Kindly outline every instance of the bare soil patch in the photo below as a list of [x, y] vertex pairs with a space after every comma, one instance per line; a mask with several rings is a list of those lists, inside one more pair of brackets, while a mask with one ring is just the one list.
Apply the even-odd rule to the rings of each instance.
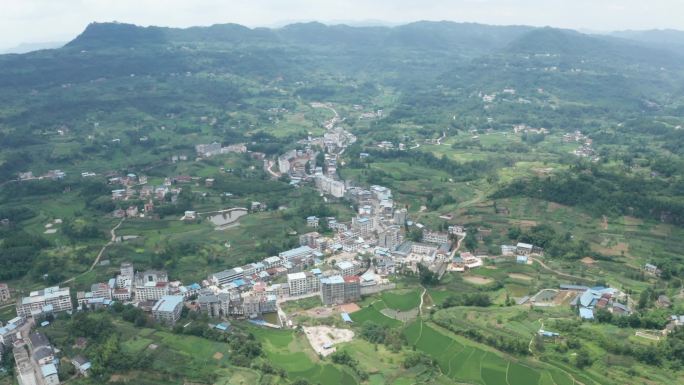
[[581, 259], [581, 262], [586, 265], [593, 265], [596, 261], [592, 258], [587, 256]]
[[468, 282], [478, 285], [485, 285], [494, 282], [494, 280], [490, 278], [479, 276], [471, 275], [467, 275], [469, 276], [464, 276], [463, 279]]
[[323, 356], [328, 356], [336, 351], [335, 345], [344, 342], [348, 342], [352, 340], [354, 336], [354, 332], [347, 329], [339, 329], [327, 326], [314, 326], [303, 328], [306, 336], [313, 349], [319, 354]]
[[340, 305], [340, 310], [349, 314], [353, 313], [360, 310], [361, 308], [355, 303], [350, 303], [346, 304]]

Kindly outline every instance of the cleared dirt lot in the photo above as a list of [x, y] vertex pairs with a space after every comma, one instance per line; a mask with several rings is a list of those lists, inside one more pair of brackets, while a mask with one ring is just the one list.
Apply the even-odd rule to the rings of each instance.
[[494, 280], [490, 278], [480, 276], [470, 275], [468, 276], [464, 276], [463, 279], [468, 282], [478, 285], [483, 285], [492, 283]]
[[346, 329], [339, 329], [327, 326], [313, 326], [309, 327], [302, 327], [313, 349], [319, 354], [323, 356], [328, 356], [336, 351], [334, 345], [344, 342], [348, 342], [352, 340], [354, 336], [353, 331]]

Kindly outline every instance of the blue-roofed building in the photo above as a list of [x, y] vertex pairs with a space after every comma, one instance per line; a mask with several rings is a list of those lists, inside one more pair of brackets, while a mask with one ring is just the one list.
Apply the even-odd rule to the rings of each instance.
[[[584, 292], [579, 298], [579, 302], [582, 307], [592, 307], [597, 299], [596, 293], [594, 290], [590, 289]], [[600, 295], [598, 295], [598, 298], [600, 298]]]
[[352, 323], [353, 322], [348, 313], [344, 312], [342, 313], [341, 314], [341, 318], [342, 318], [344, 322], [348, 323]]
[[43, 383], [48, 384], [59, 384], [59, 381], [57, 368], [53, 363], [45, 365], [40, 367], [43, 379]]
[[228, 332], [230, 329], [230, 323], [226, 322], [224, 322], [216, 325], [215, 324], [215, 329], [216, 329], [223, 332]]
[[593, 310], [588, 308], [580, 308], [579, 310], [579, 314], [582, 319], [593, 320], [594, 318]]
[[526, 255], [518, 255], [516, 258], [516, 263], [521, 264], [527, 264], [528, 262], [528, 256]]

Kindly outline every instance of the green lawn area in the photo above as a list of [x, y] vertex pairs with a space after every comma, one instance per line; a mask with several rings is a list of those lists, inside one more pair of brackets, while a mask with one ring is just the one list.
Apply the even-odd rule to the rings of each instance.
[[382, 300], [387, 306], [389, 308], [394, 310], [405, 311], [413, 309], [420, 305], [420, 296], [421, 292], [417, 288], [412, 290], [390, 291], [383, 292], [381, 296]]

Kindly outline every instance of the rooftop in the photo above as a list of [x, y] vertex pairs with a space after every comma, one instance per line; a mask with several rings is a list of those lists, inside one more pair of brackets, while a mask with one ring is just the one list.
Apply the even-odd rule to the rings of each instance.
[[181, 296], [166, 295], [156, 302], [152, 310], [154, 311], [167, 312], [173, 312], [177, 306], [183, 302], [183, 297]]
[[57, 369], [55, 365], [53, 364], [49, 364], [41, 367], [41, 370], [43, 377], [47, 377], [53, 375], [57, 375]]

